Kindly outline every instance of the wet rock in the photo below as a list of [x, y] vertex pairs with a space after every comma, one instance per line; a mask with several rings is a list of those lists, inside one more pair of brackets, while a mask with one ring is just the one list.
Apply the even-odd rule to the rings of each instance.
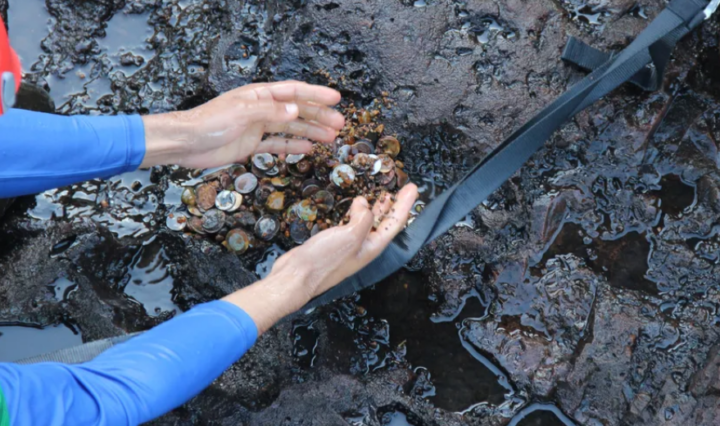
[[55, 113], [55, 103], [46, 91], [34, 85], [23, 83], [18, 91], [15, 108], [46, 113]]
[[13, 199], [0, 199], [0, 220], [4, 215], [5, 213], [9, 208], [12, 203]]
[[530, 393], [545, 396], [549, 395], [555, 387], [569, 372], [575, 353], [583, 339], [589, 338], [591, 315], [596, 292], [602, 281], [593, 273], [585, 268], [581, 260], [572, 256], [560, 256], [554, 259], [546, 274], [540, 278], [521, 279], [513, 274], [522, 273], [521, 269], [508, 268], [496, 279], [494, 287], [497, 298], [491, 306], [492, 317], [481, 320], [466, 320], [461, 335], [464, 340], [479, 350], [487, 351], [510, 375], [511, 380], [519, 386], [529, 387]]
[[[285, 323], [262, 337], [255, 348], [202, 395], [155, 424], [289, 424], [306, 422], [381, 424], [385, 414], [424, 424], [505, 424], [530, 400], [550, 395], [577, 423], [711, 424], [718, 413], [715, 383], [720, 242], [714, 225], [719, 211], [717, 45], [718, 22], [715, 18], [684, 40], [674, 54], [664, 90], [650, 95], [624, 87], [585, 111], [558, 132], [528, 164], [457, 227], [431, 244], [408, 267], [423, 277], [392, 286], [397, 274], [375, 298], [369, 293], [313, 314], [318, 346], [313, 366], [301, 365], [292, 355], [291, 326]], [[331, 2], [324, 0], [289, 2], [90, 2], [51, 0], [38, 12], [34, 30], [45, 33], [35, 46], [38, 58], [29, 61], [26, 79], [49, 91], [60, 112], [68, 114], [152, 113], [191, 108], [217, 94], [249, 82], [290, 78], [335, 86], [365, 110], [382, 109], [388, 134], [396, 135], [403, 147], [399, 158], [427, 202], [463, 176], [481, 157], [583, 75], [558, 60], [568, 34], [609, 52], [625, 45], [666, 5], [660, 0], [589, 2], [429, 2]], [[170, 167], [55, 190], [19, 201], [0, 231], [0, 280], [0, 319], [53, 324], [70, 317], [89, 340], [148, 328], [169, 316], [153, 317], [121, 291], [143, 243], [153, 238], [165, 248], [167, 274], [173, 278], [172, 300], [181, 310], [224, 295], [255, 280], [255, 259], [241, 258], [204, 241], [157, 234], [157, 227], [182, 197], [176, 176], [187, 172]], [[61, 276], [79, 287], [62, 302], [47, 287]], [[66, 250], [48, 257], [58, 243], [75, 238]], [[447, 412], [477, 403], [463, 418]], [[372, 103], [384, 91], [393, 102]], [[0, 0], [0, 15], [6, 13], [7, 1]], [[250, 227], [257, 218], [242, 218]]]
[[133, 53], [126, 53], [120, 56], [120, 64], [124, 66], [133, 66], [138, 67], [144, 64], [145, 60], [142, 56], [136, 55], [131, 54]]
[[[406, 418], [414, 420], [412, 424], [427, 426], [443, 424], [451, 426], [463, 424], [459, 416], [439, 413], [433, 420], [422, 420], [429, 417], [427, 408], [412, 403], [397, 390], [398, 383], [404, 379], [402, 372], [382, 374], [383, 380], [374, 379], [367, 384], [348, 376], [335, 376], [322, 384], [308, 383], [294, 386], [283, 392], [272, 406], [263, 412], [253, 416], [248, 424], [252, 425], [281, 424], [293, 425], [306, 424], [308, 418], [312, 418], [312, 424], [325, 425], [345, 425], [352, 424], [379, 425], [388, 424], [383, 421], [383, 417], [392, 413], [403, 413]], [[353, 423], [361, 420], [364, 423]]]
[[[575, 362], [575, 367], [558, 389], [567, 405], [563, 407], [581, 422], [599, 421], [617, 425], [623, 419], [634, 418], [643, 424], [658, 424], [671, 420], [677, 412], [681, 421], [695, 409], [694, 397], [679, 390], [691, 380], [692, 365], [697, 362], [705, 364], [710, 349], [705, 343], [715, 338], [715, 331], [709, 333], [692, 327], [692, 310], [677, 309], [674, 315], [679, 322], [677, 326], [667, 323], [656, 307], [625, 292], [613, 290], [598, 293], [592, 327], [593, 333], [592, 344], [584, 346]], [[602, 386], [603, 390], [583, 397], [572, 390], [578, 386]]]

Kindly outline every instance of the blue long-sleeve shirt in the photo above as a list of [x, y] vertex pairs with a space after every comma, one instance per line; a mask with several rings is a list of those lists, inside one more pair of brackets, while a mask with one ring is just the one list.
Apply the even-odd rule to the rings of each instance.
[[[125, 343], [115, 346], [92, 361], [78, 365], [44, 363], [32, 365], [0, 364], [0, 426], [9, 421], [12, 426], [68, 425], [136, 425], [150, 420], [178, 406], [200, 392], [249, 349], [257, 338], [258, 330], [252, 319], [241, 309], [223, 300], [201, 305]], [[142, 162], [145, 152], [144, 128], [140, 117], [67, 117], [14, 110], [0, 117], [0, 198], [32, 193], [93, 178], [101, 178], [136, 169]], [[8, 411], [3, 414], [3, 398]]]

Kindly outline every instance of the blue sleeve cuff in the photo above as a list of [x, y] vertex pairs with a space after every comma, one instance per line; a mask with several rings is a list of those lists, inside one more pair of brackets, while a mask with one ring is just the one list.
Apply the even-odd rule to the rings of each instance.
[[137, 170], [143, 162], [146, 151], [146, 144], [144, 123], [141, 116], [135, 115], [130, 116], [121, 116], [126, 123], [128, 146], [128, 152], [125, 172]]

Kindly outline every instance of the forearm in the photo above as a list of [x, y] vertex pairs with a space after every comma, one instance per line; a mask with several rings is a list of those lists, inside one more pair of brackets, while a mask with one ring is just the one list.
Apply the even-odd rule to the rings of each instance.
[[145, 131], [142, 119], [138, 116], [91, 117], [76, 116], [70, 117], [18, 110], [12, 110], [0, 117], [0, 198], [10, 197], [29, 194], [94, 178], [105, 178], [137, 169], [143, 161], [145, 154]]
[[257, 327], [260, 335], [266, 331], [283, 318], [303, 307], [312, 297], [314, 287], [311, 276], [311, 269], [306, 265], [296, 266], [284, 263], [285, 259], [293, 257], [295, 253], [291, 251], [277, 261], [270, 275], [265, 279], [227, 296], [223, 300], [240, 308], [252, 318]]

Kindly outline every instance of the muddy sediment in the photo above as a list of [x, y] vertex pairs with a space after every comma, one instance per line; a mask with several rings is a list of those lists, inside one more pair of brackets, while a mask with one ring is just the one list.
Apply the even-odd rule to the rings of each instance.
[[[720, 211], [718, 160], [720, 81], [716, 76], [718, 20], [714, 18], [680, 42], [662, 90], [650, 94], [625, 86], [566, 124], [527, 165], [453, 229], [428, 247], [403, 271], [371, 289], [292, 322], [281, 323], [202, 395], [152, 424], [494, 425], [517, 424], [714, 424], [719, 406], [717, 377], [720, 238], [716, 219]], [[386, 91], [396, 103], [382, 114], [387, 133], [397, 134], [403, 145], [402, 161], [427, 200], [433, 198], [550, 101], [584, 75], [558, 59], [571, 34], [603, 50], [619, 49], [640, 32], [666, 3], [652, 0], [500, 2], [414, 1], [333, 1], [251, 2], [211, 0], [148, 1], [0, 0], [0, 16], [5, 14], [28, 81], [49, 93], [59, 114], [140, 114], [189, 109], [224, 91], [250, 82], [292, 79], [332, 85], [361, 107]], [[166, 213], [179, 205], [183, 182], [191, 178], [189, 170], [160, 167], [107, 180], [96, 180], [16, 200], [0, 225], [0, 333], [0, 342], [41, 333], [70, 344], [147, 329], [198, 303], [218, 298], [261, 277], [282, 250], [276, 246], [259, 255], [239, 257], [208, 241], [185, 240], [163, 228]]]

